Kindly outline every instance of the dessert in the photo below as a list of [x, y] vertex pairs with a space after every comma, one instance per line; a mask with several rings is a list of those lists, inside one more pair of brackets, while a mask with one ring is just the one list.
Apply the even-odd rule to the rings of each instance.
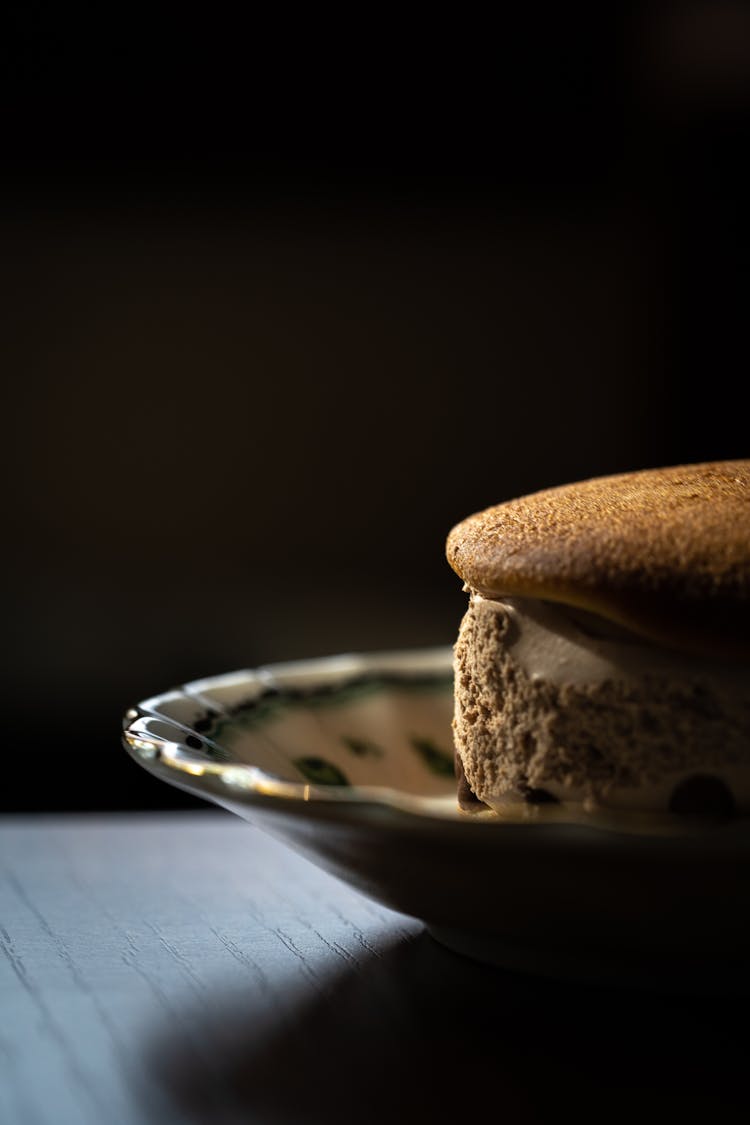
[[480, 511], [459, 523], [448, 535], [447, 557], [471, 597], [455, 647], [455, 753], [461, 807], [467, 810], [491, 809], [498, 813], [557, 805], [585, 816], [607, 810], [720, 817], [750, 811], [750, 460], [732, 460], [623, 473], [551, 488]]

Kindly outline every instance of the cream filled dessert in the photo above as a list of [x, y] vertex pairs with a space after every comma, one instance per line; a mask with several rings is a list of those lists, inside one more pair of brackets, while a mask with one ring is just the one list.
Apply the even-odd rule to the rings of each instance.
[[732, 461], [624, 474], [551, 489], [479, 513], [455, 527], [448, 538], [448, 559], [464, 581], [471, 600], [455, 648], [455, 743], [460, 804], [467, 810], [560, 807], [590, 815], [606, 810], [721, 816], [750, 811], [750, 461]]

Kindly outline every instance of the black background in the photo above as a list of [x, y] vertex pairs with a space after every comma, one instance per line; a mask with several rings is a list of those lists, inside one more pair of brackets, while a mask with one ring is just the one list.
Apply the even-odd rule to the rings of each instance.
[[627, 16], [536, 9], [489, 23], [336, 15], [283, 13], [242, 24], [214, 7], [197, 17], [160, 5], [76, 14], [63, 7], [28, 4], [3, 16], [1, 261], [4, 374], [5, 809], [171, 807], [194, 802], [142, 773], [119, 746], [120, 716], [131, 703], [185, 680], [275, 660], [354, 650], [451, 643], [464, 607], [460, 584], [443, 559], [445, 533], [468, 512], [538, 488], [611, 471], [746, 455], [746, 263], [748, 15], [743, 4], [630, 6]]

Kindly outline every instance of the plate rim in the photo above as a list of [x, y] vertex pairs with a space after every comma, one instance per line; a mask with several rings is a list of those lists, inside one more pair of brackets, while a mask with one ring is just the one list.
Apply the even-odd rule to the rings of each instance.
[[308, 674], [316, 685], [339, 685], [342, 690], [366, 677], [397, 687], [448, 687], [453, 677], [453, 645], [442, 645], [368, 652], [350, 652], [275, 662], [196, 679], [147, 698], [127, 709], [123, 718], [122, 743], [132, 758], [152, 774], [200, 796], [267, 806], [269, 801], [309, 809], [310, 805], [376, 807], [443, 821], [463, 821], [465, 816], [458, 807], [448, 807], [446, 799], [407, 793], [392, 786], [368, 785], [328, 786], [308, 782], [287, 781], [246, 763], [220, 761], [208, 762], [192, 753], [188, 738], [199, 737], [202, 743], [221, 753], [221, 746], [203, 733], [198, 736], [192, 728], [159, 710], [160, 704], [180, 698], [200, 702], [210, 690], [242, 684], [264, 685], [283, 694], [286, 679]]

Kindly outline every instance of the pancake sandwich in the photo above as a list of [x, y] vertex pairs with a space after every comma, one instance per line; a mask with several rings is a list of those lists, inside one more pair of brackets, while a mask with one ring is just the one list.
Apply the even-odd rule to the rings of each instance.
[[610, 811], [723, 818], [750, 813], [750, 459], [660, 468], [602, 477], [543, 490], [473, 514], [451, 529], [446, 554], [470, 596], [455, 648], [455, 748], [460, 806], [467, 811], [541, 815], [542, 805], [586, 818]]

